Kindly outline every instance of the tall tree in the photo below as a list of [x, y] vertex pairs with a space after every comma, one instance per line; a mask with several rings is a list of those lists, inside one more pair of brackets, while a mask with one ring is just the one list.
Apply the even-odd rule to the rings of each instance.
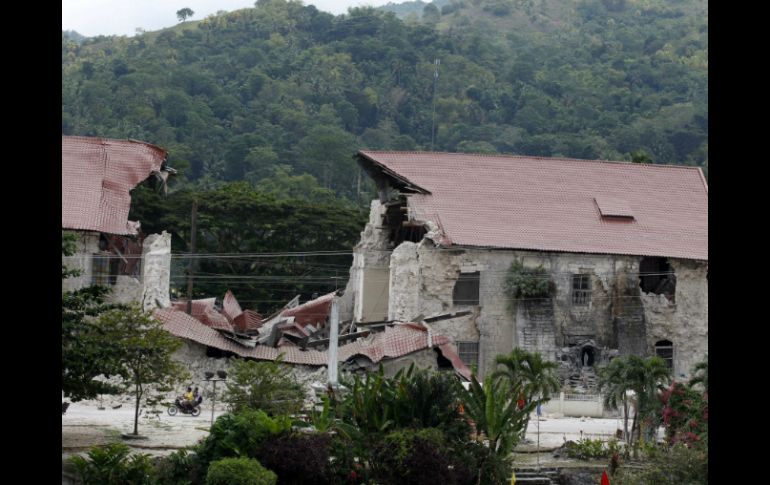
[[[94, 398], [101, 394], [113, 394], [118, 392], [119, 388], [96, 378], [102, 375], [108, 377], [117, 373], [120, 356], [119, 350], [112, 341], [95, 322], [95, 318], [116, 305], [105, 304], [105, 299], [110, 290], [102, 286], [88, 286], [77, 290], [62, 292], [61, 353], [61, 383], [64, 396], [74, 401]], [[72, 256], [75, 252], [75, 235], [71, 233], [62, 233], [62, 253], [63, 257]], [[69, 268], [62, 262], [62, 280], [78, 276], [80, 272]]]
[[143, 399], [149, 397], [149, 391], [154, 387], [160, 391], [169, 390], [173, 384], [186, 378], [189, 374], [181, 365], [172, 359], [172, 353], [180, 347], [182, 342], [162, 328], [162, 324], [152, 316], [152, 312], [145, 312], [137, 305], [132, 305], [127, 308], [111, 310], [103, 314], [98, 321], [105, 334], [120, 348], [122, 354], [118, 372], [126, 388], [135, 395], [135, 416], [133, 434], [138, 436], [138, 424], [139, 410]]
[[657, 416], [656, 412], [659, 401], [660, 393], [664, 390], [670, 379], [670, 371], [664, 360], [657, 356], [653, 356], [646, 359], [635, 355], [615, 358], [608, 366], [600, 371], [600, 384], [610, 396], [609, 404], [620, 398], [633, 396], [634, 404], [634, 413], [630, 436], [630, 444], [636, 442], [646, 434], [654, 433]]
[[626, 442], [630, 444], [630, 440], [628, 426], [629, 412], [628, 389], [626, 373], [627, 369], [626, 360], [616, 357], [598, 371], [598, 387], [603, 395], [604, 406], [609, 409], [619, 410], [622, 406], [624, 421], [624, 437]]
[[183, 22], [188, 18], [193, 16], [194, 15], [194, 11], [189, 8], [182, 8], [176, 12], [177, 18], [178, 16], [179, 21]]
[[[495, 362], [504, 367], [493, 374], [495, 378], [502, 377], [508, 382], [509, 396], [520, 404], [522, 400], [526, 404], [532, 403], [535, 407], [550, 400], [552, 394], [558, 392], [562, 386], [556, 373], [557, 364], [543, 359], [542, 355], [536, 352], [529, 352], [517, 347], [508, 355], [497, 355]], [[530, 417], [527, 413], [524, 422], [524, 427], [522, 433], [522, 438], [526, 433]]]

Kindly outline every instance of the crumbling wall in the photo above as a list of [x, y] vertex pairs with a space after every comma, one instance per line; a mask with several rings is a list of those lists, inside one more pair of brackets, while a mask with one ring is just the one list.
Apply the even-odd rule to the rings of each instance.
[[92, 255], [100, 252], [99, 247], [99, 232], [74, 232], [77, 238], [76, 243], [75, 252], [72, 256], [66, 257], [62, 257], [62, 263], [70, 269], [76, 269], [80, 271], [80, 275], [76, 277], [72, 277], [62, 280], [62, 291], [65, 292], [73, 291], [90, 285], [91, 281], [92, 267]]
[[[111, 291], [107, 298], [107, 302], [123, 304], [140, 303], [145, 310], [152, 308], [170, 306], [170, 282], [171, 236], [165, 231], [161, 234], [153, 234], [144, 239], [142, 248], [141, 279], [126, 275], [115, 275], [115, 284], [110, 286]], [[78, 277], [68, 278], [62, 281], [62, 291], [73, 291], [91, 285], [93, 265], [93, 255], [98, 254], [109, 254], [99, 248], [100, 233], [96, 232], [77, 232], [76, 253], [71, 257], [62, 258], [63, 263], [71, 269], [78, 269], [82, 272]]]
[[653, 356], [655, 342], [662, 340], [670, 340], [674, 346], [674, 376], [681, 378], [682, 376], [689, 377], [695, 364], [703, 360], [708, 350], [708, 290], [706, 276], [709, 263], [688, 260], [668, 259], [676, 275], [676, 290], [674, 302], [669, 301], [664, 295], [656, 295], [649, 293], [641, 293], [640, 299], [643, 305], [647, 331], [646, 338], [646, 352]]
[[339, 302], [339, 313], [341, 322], [355, 318], [356, 310], [362, 303], [361, 301], [365, 268], [378, 268], [387, 269], [390, 265], [390, 250], [388, 246], [388, 229], [382, 225], [382, 217], [385, 212], [385, 207], [377, 200], [372, 200], [370, 208], [369, 220], [361, 234], [360, 240], [354, 249], [353, 261], [350, 271], [350, 276], [343, 296]]
[[[405, 320], [470, 309], [472, 315], [433, 323], [434, 331], [458, 341], [479, 341], [480, 374], [493, 370], [496, 355], [507, 353], [515, 346], [539, 352], [549, 360], [561, 359], [561, 349], [590, 339], [599, 356], [623, 354], [653, 355], [655, 341], [666, 339], [675, 343], [676, 373], [684, 373], [705, 354], [707, 342], [707, 318], [706, 265], [690, 261], [671, 261], [677, 275], [676, 305], [663, 296], [639, 295], [638, 276], [640, 257], [463, 248], [438, 248], [427, 238], [418, 243], [404, 242], [393, 251], [390, 263], [391, 272], [389, 318]], [[550, 275], [554, 289], [551, 299], [537, 299], [516, 304], [512, 315], [504, 288], [507, 271], [515, 258], [529, 268], [543, 266]], [[480, 271], [479, 305], [453, 305], [453, 288], [460, 273]], [[590, 274], [591, 294], [589, 305], [579, 305], [573, 302], [573, 275]], [[581, 366], [568, 372], [585, 375]]]
[[171, 251], [171, 235], [165, 231], [160, 234], [152, 234], [144, 239], [142, 251], [142, 265], [141, 269], [143, 286], [142, 305], [145, 310], [156, 308], [165, 308], [170, 306], [170, 273]]

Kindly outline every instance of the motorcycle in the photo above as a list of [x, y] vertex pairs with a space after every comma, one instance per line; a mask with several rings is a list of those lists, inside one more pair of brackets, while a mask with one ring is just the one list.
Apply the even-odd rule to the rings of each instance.
[[182, 397], [177, 397], [175, 400], [174, 405], [169, 407], [167, 411], [170, 416], [173, 416], [180, 412], [184, 414], [191, 414], [194, 418], [201, 414], [200, 401], [195, 401], [192, 405]]

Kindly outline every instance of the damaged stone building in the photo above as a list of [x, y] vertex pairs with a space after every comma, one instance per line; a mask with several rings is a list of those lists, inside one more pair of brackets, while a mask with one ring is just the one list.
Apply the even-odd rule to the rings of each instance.
[[76, 252], [73, 256], [63, 257], [63, 264], [81, 272], [79, 276], [62, 280], [62, 291], [72, 291], [92, 284], [106, 286], [112, 289], [107, 302], [116, 303], [140, 302], [144, 309], [170, 306], [169, 295], [171, 248], [171, 238], [169, 233], [145, 235], [138, 221], [128, 221], [131, 200], [130, 191], [140, 183], [151, 177], [156, 177], [163, 184], [174, 170], [166, 166], [166, 151], [151, 144], [135, 141], [88, 137], [62, 136], [62, 229], [77, 234]]
[[[707, 274], [708, 270], [708, 187], [700, 168], [534, 157], [435, 153], [358, 151], [357, 162], [377, 183], [380, 198], [371, 203], [370, 219], [355, 250], [343, 311], [355, 321], [394, 320], [411, 321], [446, 312], [469, 311], [466, 316], [431, 323], [433, 331], [451, 337], [464, 363], [478, 366], [480, 376], [494, 369], [494, 358], [516, 346], [541, 353], [550, 360], [560, 362], [564, 379], [591, 387], [594, 366], [620, 354], [659, 355], [667, 361], [676, 377], [688, 374], [707, 352], [708, 332]], [[540, 298], [512, 298], [506, 291], [505, 279], [514, 261], [531, 271], [540, 267], [552, 290]]]

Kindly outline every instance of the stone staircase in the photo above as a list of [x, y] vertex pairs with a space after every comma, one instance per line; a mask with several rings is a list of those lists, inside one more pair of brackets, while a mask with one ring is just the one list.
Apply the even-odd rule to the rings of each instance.
[[530, 467], [526, 467], [522, 468], [514, 468], [514, 473], [516, 478], [515, 485], [554, 485], [559, 483], [557, 479], [559, 473], [556, 468], [548, 467], [542, 467], [538, 468]]
[[570, 376], [567, 382], [571, 389], [580, 392], [585, 392], [594, 393], [597, 389], [597, 377], [594, 367], [581, 367], [580, 376]]

